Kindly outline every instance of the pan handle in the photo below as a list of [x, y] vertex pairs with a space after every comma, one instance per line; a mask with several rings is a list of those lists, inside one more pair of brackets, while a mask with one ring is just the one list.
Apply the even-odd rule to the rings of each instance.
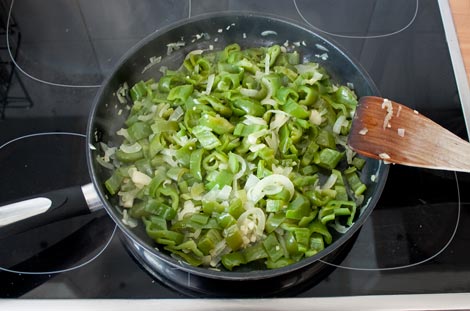
[[40, 226], [60, 220], [90, 213], [102, 208], [101, 202], [93, 185], [90, 183], [82, 186], [75, 186], [53, 191], [38, 195], [19, 201], [10, 203], [0, 207], [0, 239], [27, 231]]

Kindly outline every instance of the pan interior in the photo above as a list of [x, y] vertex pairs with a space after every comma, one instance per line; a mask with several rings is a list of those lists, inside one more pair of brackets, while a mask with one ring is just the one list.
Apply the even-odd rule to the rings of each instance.
[[[89, 143], [93, 146], [87, 154], [92, 178], [109, 214], [127, 235], [167, 263], [200, 274], [251, 277], [241, 269], [238, 273], [228, 272], [216, 272], [207, 269], [190, 267], [180, 263], [169, 256], [156, 251], [154, 243], [146, 234], [142, 225], [131, 230], [122, 223], [122, 216], [117, 206], [116, 198], [109, 198], [103, 186], [104, 181], [110, 176], [111, 172], [97, 163], [96, 156], [101, 153], [99, 142], [103, 142], [111, 146], [118, 146], [123, 139], [115, 133], [121, 129], [128, 114], [128, 105], [119, 102], [115, 92], [125, 83], [131, 86], [140, 81], [152, 78], [158, 80], [162, 74], [159, 70], [162, 66], [175, 70], [180, 67], [187, 53], [194, 50], [221, 50], [228, 44], [237, 43], [243, 48], [286, 44], [294, 45], [303, 60], [317, 62], [327, 70], [334, 82], [341, 84], [353, 83], [357, 96], [378, 95], [377, 89], [366, 73], [342, 51], [330, 42], [312, 32], [293, 23], [269, 16], [261, 16], [248, 13], [234, 13], [222, 15], [218, 14], [199, 17], [175, 25], [151, 35], [139, 43], [124, 56], [98, 93], [90, 116], [88, 132]], [[336, 234], [335, 241], [323, 251], [296, 264], [279, 269], [277, 273], [284, 273], [299, 266], [304, 266], [321, 258], [346, 241], [361, 225], [376, 203], [384, 185], [388, 168], [378, 161], [368, 159], [362, 176], [368, 187], [365, 196], [364, 206], [354, 226], [345, 234]], [[162, 61], [143, 72], [151, 57], [160, 57]], [[184, 42], [184, 46], [170, 53], [167, 45], [176, 42]], [[378, 175], [378, 182], [370, 183], [370, 175]], [[247, 266], [245, 271], [253, 271], [261, 268]], [[273, 274], [273, 270], [259, 273]]]

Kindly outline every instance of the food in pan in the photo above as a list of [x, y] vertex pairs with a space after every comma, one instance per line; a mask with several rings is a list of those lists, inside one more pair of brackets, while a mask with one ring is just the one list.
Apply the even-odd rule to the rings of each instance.
[[198, 50], [190, 52], [178, 70], [163, 69], [163, 77], [142, 81], [129, 88], [124, 86], [117, 93], [121, 101], [133, 102], [125, 125], [118, 133], [124, 139], [120, 146], [104, 146], [105, 153], [98, 161], [113, 171], [105, 186], [111, 196], [118, 196], [124, 222], [132, 227], [138, 221], [142, 221], [148, 235], [156, 242], [156, 246], [191, 265], [234, 270], [248, 263], [257, 262], [268, 268], [282, 267], [318, 253], [333, 241], [332, 229], [343, 233], [353, 224], [367, 186], [359, 178], [365, 160], [356, 156], [345, 144], [357, 102], [355, 93], [347, 86], [334, 84], [325, 69], [313, 62], [302, 62], [298, 52], [276, 45], [243, 49], [237, 44], [230, 44], [220, 51]]

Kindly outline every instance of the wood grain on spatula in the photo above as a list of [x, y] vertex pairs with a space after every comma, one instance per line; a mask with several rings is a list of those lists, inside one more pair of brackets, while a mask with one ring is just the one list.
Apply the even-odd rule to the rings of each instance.
[[361, 98], [354, 117], [348, 141], [349, 146], [358, 153], [368, 157], [385, 160], [387, 162], [411, 166], [435, 169], [470, 172], [470, 144], [436, 123], [415, 111], [401, 104], [391, 101], [393, 115], [384, 129], [384, 123], [387, 113], [387, 107], [382, 108], [385, 99], [378, 97], [367, 96]]

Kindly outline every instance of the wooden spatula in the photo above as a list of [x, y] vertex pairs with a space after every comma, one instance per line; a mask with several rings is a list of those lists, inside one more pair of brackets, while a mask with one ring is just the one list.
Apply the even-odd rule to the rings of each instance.
[[470, 172], [470, 144], [436, 123], [415, 111], [401, 104], [378, 97], [367, 96], [361, 98], [353, 120], [348, 142], [349, 146], [358, 153], [368, 157], [379, 159], [392, 163], [424, 168]]

